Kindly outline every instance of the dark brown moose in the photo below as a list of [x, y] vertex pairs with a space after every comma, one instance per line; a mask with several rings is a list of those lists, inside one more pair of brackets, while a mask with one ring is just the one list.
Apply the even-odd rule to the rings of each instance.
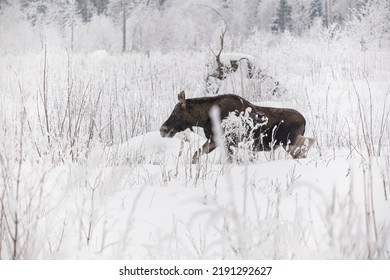
[[213, 136], [212, 121], [210, 115], [211, 109], [216, 105], [219, 109], [221, 120], [225, 119], [231, 111], [237, 113], [244, 112], [247, 108], [251, 108], [250, 115], [254, 122], [263, 124], [256, 129], [253, 135], [254, 139], [253, 149], [259, 151], [269, 151], [282, 145], [290, 154], [294, 158], [301, 158], [306, 157], [307, 152], [315, 140], [313, 138], [303, 137], [306, 122], [304, 117], [297, 111], [293, 109], [264, 107], [257, 106], [238, 96], [231, 94], [208, 97], [186, 99], [184, 90], [178, 96], [179, 101], [174, 108], [170, 116], [162, 125], [160, 129], [160, 133], [162, 137], [172, 137], [178, 132], [197, 126], [203, 128], [207, 140], [203, 146], [193, 155], [192, 162], [196, 163], [202, 153], [206, 154], [212, 152], [216, 147], [216, 143]]

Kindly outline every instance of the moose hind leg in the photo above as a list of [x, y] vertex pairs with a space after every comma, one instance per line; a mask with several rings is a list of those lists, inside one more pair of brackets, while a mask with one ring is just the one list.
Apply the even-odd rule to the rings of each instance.
[[296, 140], [295, 144], [291, 145], [286, 149], [290, 154], [293, 158], [297, 159], [300, 158], [306, 158], [308, 152], [311, 146], [314, 144], [315, 140], [314, 138], [306, 137], [299, 135]]

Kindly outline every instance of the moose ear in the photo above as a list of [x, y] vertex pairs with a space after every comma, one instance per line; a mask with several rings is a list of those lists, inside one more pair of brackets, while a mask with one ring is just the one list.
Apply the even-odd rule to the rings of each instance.
[[179, 102], [184, 109], [186, 106], [185, 93], [186, 92], [182, 91], [178, 94], [178, 98]]

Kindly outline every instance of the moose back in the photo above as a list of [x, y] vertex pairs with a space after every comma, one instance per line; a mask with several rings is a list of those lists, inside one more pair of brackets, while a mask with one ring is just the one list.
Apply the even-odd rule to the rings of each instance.
[[210, 113], [211, 109], [216, 105], [219, 109], [221, 121], [228, 117], [230, 112], [240, 113], [251, 107], [250, 116], [254, 122], [262, 124], [254, 131], [253, 136], [254, 140], [253, 149], [259, 151], [269, 151], [281, 145], [294, 158], [300, 158], [305, 157], [310, 147], [314, 142], [313, 138], [304, 137], [305, 128], [306, 122], [304, 117], [297, 111], [293, 109], [264, 107], [254, 105], [241, 97], [231, 94], [197, 98], [186, 99], [184, 90], [178, 94], [178, 101], [169, 117], [162, 125], [160, 129], [160, 133], [162, 137], [172, 137], [178, 132], [190, 129], [195, 126], [203, 128], [207, 140], [204, 144], [194, 155], [192, 159], [193, 163], [197, 162], [200, 156], [212, 152], [216, 147], [216, 143], [214, 138]]

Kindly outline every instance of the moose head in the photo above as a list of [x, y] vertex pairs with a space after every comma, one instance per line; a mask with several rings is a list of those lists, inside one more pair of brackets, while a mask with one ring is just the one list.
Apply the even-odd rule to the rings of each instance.
[[160, 133], [162, 137], [167, 137], [171, 138], [178, 132], [186, 130], [188, 128], [192, 128], [196, 122], [193, 116], [190, 111], [192, 109], [187, 107], [185, 96], [185, 92], [181, 91], [178, 95], [178, 102], [175, 106], [170, 116], [162, 125], [160, 129]]

